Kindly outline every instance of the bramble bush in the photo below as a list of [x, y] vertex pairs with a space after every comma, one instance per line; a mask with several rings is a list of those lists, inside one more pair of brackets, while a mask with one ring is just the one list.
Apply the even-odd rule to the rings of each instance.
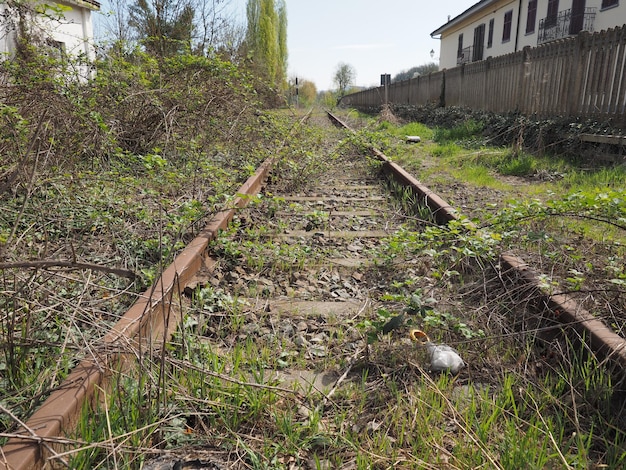
[[[402, 119], [411, 122], [419, 122], [431, 127], [446, 129], [462, 128], [469, 125], [475, 133], [473, 139], [479, 137], [486, 145], [507, 147], [516, 142], [521, 148], [537, 153], [559, 155], [578, 161], [583, 157], [581, 149], [586, 146], [593, 152], [594, 146], [583, 145], [579, 136], [586, 133], [606, 135], [611, 134], [620, 135], [624, 132], [609, 119], [604, 121], [567, 116], [559, 116], [548, 119], [542, 119], [536, 116], [524, 116], [517, 112], [502, 114], [471, 109], [464, 107], [441, 107], [433, 104], [424, 106], [402, 105], [393, 105], [393, 114]], [[377, 113], [379, 109], [370, 111]]]
[[214, 151], [223, 142], [235, 142], [244, 154], [263, 130], [259, 109], [263, 106], [256, 92], [256, 79], [245, 68], [219, 58], [186, 54], [158, 59], [138, 49], [112, 48], [93, 65], [94, 75], [89, 81], [80, 76], [82, 58], [56, 58], [39, 40], [29, 37], [21, 39], [15, 56], [0, 63], [0, 73], [4, 79], [0, 83], [0, 152], [4, 156], [0, 166], [0, 195], [10, 188], [15, 192], [42, 173], [49, 171], [71, 170], [78, 164], [89, 164], [95, 168], [115, 157], [126, 158], [133, 154], [145, 155], [157, 148], [171, 161], [183, 163], [188, 152]]

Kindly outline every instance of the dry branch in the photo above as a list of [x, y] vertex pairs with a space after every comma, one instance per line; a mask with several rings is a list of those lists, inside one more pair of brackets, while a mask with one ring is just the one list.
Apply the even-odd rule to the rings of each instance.
[[120, 268], [109, 267], [91, 263], [57, 260], [37, 260], [35, 261], [29, 261], [10, 263], [0, 263], [0, 269], [30, 268], [45, 269], [59, 267], [67, 268], [75, 270], [86, 269], [109, 273], [128, 278], [132, 280], [136, 278], [136, 274], [132, 271]]

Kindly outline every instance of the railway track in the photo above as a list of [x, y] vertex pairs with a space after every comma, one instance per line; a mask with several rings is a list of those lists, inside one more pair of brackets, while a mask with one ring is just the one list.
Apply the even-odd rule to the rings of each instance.
[[[364, 332], [373, 327], [384, 349], [379, 354], [392, 356], [409, 348], [401, 323], [393, 324], [404, 307], [385, 295], [394, 279], [379, 257], [389, 237], [402, 230], [416, 231], [431, 222], [404, 216], [388, 187], [388, 180], [407, 188], [415, 200], [431, 209], [433, 222], [443, 224], [458, 219], [458, 214], [448, 204], [376, 149], [372, 150], [377, 166], [358, 156], [346, 162], [327, 161], [328, 169], [313, 181], [296, 189], [270, 177], [275, 161], [266, 161], [239, 191], [230, 208], [215, 216], [210, 223], [103, 339], [102, 355], [84, 360], [21, 428], [22, 438], [14, 437], [2, 450], [0, 468], [22, 469], [42, 467], [47, 462], [63, 462], [64, 437], [77, 422], [80, 412], [111, 379], [110, 370], [131, 368], [127, 361], [143, 349], [161, 354], [163, 342], [175, 335], [175, 342], [181, 343], [179, 324], [185, 320], [210, 346], [212, 353], [226, 353], [245, 341], [255, 343], [281, 356], [268, 358], [266, 368], [238, 376], [239, 382], [277, 388], [282, 394], [299, 393], [292, 406], [303, 407], [301, 396], [316, 390], [324, 398], [304, 414], [322, 411], [363, 364], [363, 358], [372, 353]], [[566, 296], [550, 296], [541, 292], [535, 273], [518, 258], [504, 254], [498, 261], [499, 276], [513, 287], [518, 298], [531, 299], [549, 322], [570, 326], [578, 337], [587, 338], [594, 351], [623, 368], [626, 363], [625, 341]], [[225, 468], [229, 460], [221, 453], [192, 452], [185, 455], [165, 455], [152, 468], [173, 468], [191, 462], [205, 462], [205, 468]], [[478, 349], [471, 353], [472, 341], [462, 351], [470, 356], [470, 366], [456, 379], [461, 386], [482, 375], [471, 364], [480, 364]], [[392, 265], [391, 269], [419, 278], [422, 267], [412, 262]], [[453, 343], [463, 338], [449, 333], [443, 338]], [[346, 125], [330, 113], [329, 118], [337, 127]], [[235, 308], [236, 325], [225, 317]]]

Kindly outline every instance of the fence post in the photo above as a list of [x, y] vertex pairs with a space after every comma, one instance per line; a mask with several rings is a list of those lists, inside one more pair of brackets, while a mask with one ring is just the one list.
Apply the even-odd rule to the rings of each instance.
[[578, 115], [581, 102], [582, 86], [582, 80], [586, 66], [586, 60], [583, 64], [584, 55], [583, 50], [587, 43], [590, 36], [590, 33], [586, 31], [581, 31], [576, 38], [576, 42], [573, 53], [572, 64], [572, 69], [570, 73], [569, 91], [567, 97], [567, 114], [570, 116], [574, 116]]
[[587, 31], [581, 31], [576, 38], [576, 47], [574, 50], [574, 59], [572, 67], [575, 67], [571, 75], [574, 79], [567, 102], [567, 111], [570, 116], [577, 116], [581, 111], [583, 88], [583, 79], [587, 74], [587, 60], [588, 56], [585, 52], [592, 34]]
[[494, 111], [492, 103], [492, 98], [494, 94], [494, 73], [492, 73], [492, 67], [493, 59], [491, 56], [486, 59], [484, 63], [483, 74], [483, 85], [481, 91], [481, 96], [479, 97], [479, 101], [482, 102], [482, 110]]
[[439, 101], [439, 106], [445, 108], [446, 106], [446, 69], [442, 70], [441, 89]]
[[531, 84], [530, 69], [530, 46], [525, 46], [522, 50], [521, 70], [520, 71], [521, 77], [519, 87], [519, 92], [517, 98], [517, 110], [523, 114], [529, 112], [528, 99], [528, 90]]
[[528, 105], [529, 87], [531, 84], [531, 75], [530, 71], [531, 67], [530, 53], [531, 47], [526, 45], [522, 50], [521, 70], [521, 74], [519, 90], [519, 95], [517, 101], [517, 110], [523, 114], [525, 113], [529, 113], [530, 110]]

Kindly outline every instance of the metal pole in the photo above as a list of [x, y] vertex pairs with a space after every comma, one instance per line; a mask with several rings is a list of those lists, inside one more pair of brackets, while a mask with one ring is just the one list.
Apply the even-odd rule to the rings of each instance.
[[296, 92], [295, 90], [296, 96], [296, 108], [300, 107], [299, 106], [299, 92], [298, 79], [296, 76], [295, 80], [295, 84]]

